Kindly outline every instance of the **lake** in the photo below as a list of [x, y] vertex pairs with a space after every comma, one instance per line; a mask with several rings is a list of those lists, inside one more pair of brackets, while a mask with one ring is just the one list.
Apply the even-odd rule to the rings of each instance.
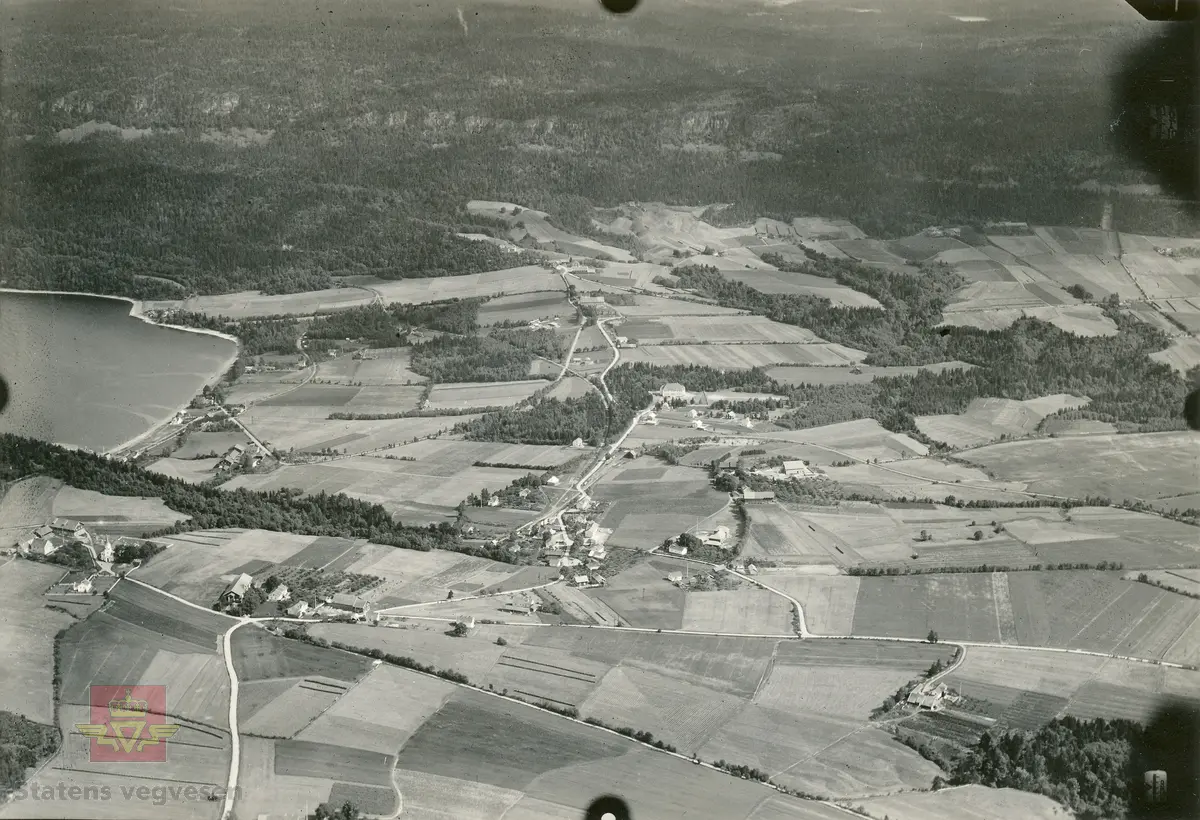
[[102, 452], [114, 449], [173, 417], [202, 387], [227, 370], [236, 354], [236, 343], [220, 337], [152, 325], [130, 314], [131, 304], [125, 300], [88, 296], [0, 292], [0, 372], [10, 386], [10, 405], [0, 416], [0, 433], [13, 433]]

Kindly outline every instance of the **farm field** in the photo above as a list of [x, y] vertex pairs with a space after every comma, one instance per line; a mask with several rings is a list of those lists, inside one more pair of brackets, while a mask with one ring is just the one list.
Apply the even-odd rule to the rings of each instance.
[[303, 777], [276, 773], [276, 741], [251, 737], [242, 737], [240, 753], [239, 784], [242, 790], [236, 805], [238, 814], [254, 817], [264, 814], [268, 816], [294, 816], [310, 810], [315, 806], [327, 801], [334, 784], [333, 779], [322, 777]]
[[798, 600], [802, 605], [808, 629], [817, 635], [852, 635], [854, 611], [858, 596], [860, 577], [833, 575], [800, 574], [784, 570], [768, 569], [760, 572], [757, 580]]
[[256, 406], [247, 410], [239, 419], [271, 448], [278, 450], [295, 449], [302, 452], [320, 452], [326, 450], [345, 451], [350, 454], [359, 454], [392, 447], [416, 439], [425, 438], [451, 429], [457, 424], [471, 421], [479, 415], [439, 416], [373, 420], [330, 420], [320, 409], [310, 417], [295, 415], [296, 408], [276, 408]]
[[0, 546], [10, 547], [32, 534], [33, 530], [53, 517], [53, 499], [63, 485], [61, 481], [39, 476], [12, 482], [0, 497]]
[[366, 357], [361, 359], [346, 355], [320, 362], [317, 366], [316, 378], [324, 383], [341, 384], [360, 384], [365, 386], [406, 385], [420, 384], [426, 381], [425, 377], [409, 369], [412, 347], [398, 347], [394, 348], [378, 348], [369, 350]]
[[548, 398], [563, 400], [582, 397], [596, 388], [584, 379], [569, 375], [560, 381], [546, 394]]
[[973, 365], [956, 361], [951, 361], [921, 366], [894, 366], [890, 367], [868, 366], [860, 366], [862, 373], [851, 373], [849, 367], [785, 366], [769, 367], [766, 371], [767, 376], [782, 384], [797, 385], [866, 384], [878, 377], [909, 375], [924, 370], [936, 373], [956, 369], [971, 369]]
[[674, 316], [748, 316], [747, 311], [719, 306], [698, 300], [670, 298], [637, 294], [634, 305], [621, 305], [617, 307], [621, 315], [630, 318], [646, 317], [651, 318]]
[[[750, 525], [743, 554], [748, 557], [765, 558], [786, 565], [811, 564], [856, 564], [862, 561], [850, 544], [824, 527], [818, 528], [805, 513], [776, 502], [755, 504], [747, 509]], [[877, 532], [865, 523], [861, 531], [871, 533]], [[858, 516], [850, 516], [853, 524], [863, 520]]]
[[448, 439], [429, 439], [393, 448], [388, 454], [400, 457], [413, 457], [423, 468], [441, 475], [450, 475], [470, 467], [476, 462], [499, 464], [514, 464], [535, 472], [540, 467], [555, 467], [573, 459], [582, 457], [593, 451], [592, 447], [576, 448], [551, 445], [528, 445], [493, 442], [477, 442]]
[[[55, 634], [72, 623], [72, 617], [63, 612], [46, 609], [43, 594], [48, 587], [64, 575], [66, 569], [24, 560], [5, 560], [0, 566], [0, 585], [7, 593], [0, 597], [0, 622], [6, 625], [0, 632], [0, 654], [4, 659], [6, 686], [0, 688], [0, 710], [13, 712], [43, 724], [53, 724], [55, 718], [52, 681], [54, 668], [53, 643]], [[11, 510], [15, 501], [5, 498]]]
[[791, 325], [782, 324], [760, 316], [711, 316], [707, 317], [665, 316], [650, 322], [640, 321], [618, 325], [615, 330], [621, 335], [637, 339], [641, 345], [654, 344], [662, 339], [670, 339], [674, 345], [687, 342], [710, 345], [728, 343], [793, 344], [808, 344], [824, 341], [811, 331]]
[[833, 451], [838, 454], [856, 459], [877, 459], [887, 461], [928, 455], [928, 448], [910, 437], [886, 430], [875, 419], [862, 419], [792, 431], [776, 431], [769, 434], [770, 439], [793, 442], [811, 442]]
[[156, 556], [137, 572], [138, 579], [202, 606], [210, 606], [249, 561], [259, 561], [266, 565], [285, 561], [315, 541], [314, 537], [258, 530], [223, 529], [194, 531], [170, 536], [168, 549]]
[[842, 366], [861, 361], [867, 356], [864, 352], [833, 343], [812, 343], [806, 344], [670, 345], [655, 345], [622, 351], [622, 362], [644, 362], [658, 366], [687, 365], [703, 365], [716, 368], [743, 369], [793, 364], [800, 365]]
[[287, 370], [271, 372], [243, 373], [228, 389], [226, 393], [227, 401], [231, 404], [249, 405], [289, 391], [301, 384], [306, 375], [311, 375], [311, 371], [307, 368], [302, 370]]
[[1019, 319], [1026, 317], [1034, 318], [1053, 324], [1063, 330], [1081, 336], [1115, 335], [1117, 331], [1114, 323], [1104, 315], [1099, 307], [1092, 305], [1021, 307], [1015, 308], [999, 307], [983, 309], [944, 310], [941, 326], [973, 327], [982, 330], [997, 330], [1007, 328]]
[[497, 383], [474, 383], [438, 384], [431, 390], [428, 407], [436, 410], [453, 409], [465, 409], [496, 406], [509, 406], [520, 402], [539, 390], [549, 386], [549, 381], [542, 379]]
[[959, 639], [990, 642], [1003, 641], [991, 574], [987, 573], [860, 578], [859, 595], [855, 606], [852, 635], [924, 638], [930, 630], [936, 631], [942, 639]]
[[441, 474], [438, 465], [366, 456], [359, 456], [335, 461], [283, 467], [270, 473], [238, 476], [224, 486], [229, 489], [277, 490], [284, 487], [297, 488], [306, 493], [344, 493], [351, 497], [379, 504], [406, 523], [430, 523], [455, 517], [457, 504], [470, 493], [486, 487], [496, 489], [506, 486], [530, 471], [503, 468], [469, 467], [453, 474]]
[[913, 459], [901, 464], [890, 465], [856, 464], [845, 467], [829, 467], [824, 470], [829, 477], [854, 490], [885, 498], [900, 499], [944, 500], [948, 494], [966, 501], [1011, 501], [1026, 498], [1018, 493], [1024, 486], [1018, 482], [992, 481], [980, 470], [935, 460]]
[[160, 498], [112, 496], [89, 490], [83, 490], [67, 485], [60, 488], [55, 496], [51, 506], [53, 516], [71, 518], [89, 526], [97, 521], [134, 526], [144, 526], [148, 529], [159, 529], [189, 518], [168, 508]]
[[168, 457], [153, 462], [147, 465], [146, 469], [169, 477], [176, 478], [191, 484], [198, 484], [213, 478], [215, 469], [220, 460], [216, 458], [200, 459], [180, 459]]
[[799, 273], [771, 270], [743, 270], [722, 270], [724, 278], [742, 283], [763, 293], [806, 295], [825, 299], [836, 305], [854, 308], [881, 308], [880, 303], [875, 298], [840, 284], [835, 280]]
[[996, 789], [974, 785], [946, 788], [937, 792], [900, 794], [857, 801], [872, 816], [881, 817], [886, 815], [894, 820], [1063, 820], [1070, 816], [1064, 807], [1046, 796], [1012, 789]]
[[239, 715], [239, 730], [247, 734], [276, 738], [292, 738], [333, 705], [347, 690], [348, 684], [339, 680], [312, 675], [293, 682], [291, 686], [276, 695], [267, 703], [256, 710], [244, 720]]
[[526, 797], [521, 790], [503, 789], [476, 781], [398, 769], [394, 773], [394, 779], [403, 796], [404, 811], [415, 817], [461, 818], [461, 820], [493, 820], [499, 816], [512, 817], [519, 814], [512, 807]]
[[1024, 489], [1046, 494], [1080, 498], [1090, 495], [1120, 499], [1153, 499], [1177, 495], [1182, 487], [1200, 486], [1200, 444], [1190, 432], [1176, 432], [1065, 438], [996, 444], [963, 452], [962, 457], [985, 467], [1004, 481], [1017, 483]]
[[252, 411], [259, 415], [281, 418], [327, 419], [330, 414], [336, 412], [368, 414], [400, 413], [415, 409], [423, 390], [422, 386], [386, 385], [364, 386], [320, 383], [304, 385], [279, 395], [258, 402]]
[[363, 594], [385, 608], [402, 604], [446, 602], [449, 592], [459, 595], [518, 588], [543, 583], [550, 572], [549, 568], [517, 566], [440, 550], [419, 552], [368, 543], [356, 556], [354, 561], [348, 564], [346, 571], [379, 576], [385, 579], [383, 584], [372, 588]]
[[644, 628], [682, 629], [687, 594], [666, 580], [667, 572], [682, 567], [657, 561], [648, 561], [611, 576], [605, 588], [588, 590], [587, 594], [617, 613], [630, 627]]
[[394, 756], [364, 750], [311, 741], [293, 740], [276, 740], [274, 765], [276, 774], [303, 777], [328, 777], [336, 781], [347, 781], [378, 786], [391, 786], [390, 775]]
[[[1145, 573], [1152, 582], [1174, 587], [1186, 593], [1200, 595], [1200, 570], [1187, 570], [1181, 569], [1176, 570], [1150, 571]], [[1129, 579], [1135, 579], [1139, 573], [1131, 572], [1122, 577]]]
[[918, 429], [930, 438], [956, 448], [977, 447], [1005, 436], [1018, 439], [1031, 434], [1045, 417], [1062, 409], [1086, 406], [1089, 399], [1060, 394], [1024, 401], [992, 398], [974, 399], [965, 412], [958, 414], [919, 416], [915, 419]]
[[514, 321], [527, 322], [540, 319], [545, 320], [556, 318], [565, 324], [574, 321], [576, 310], [567, 300], [564, 294], [552, 292], [501, 296], [490, 299], [479, 307], [477, 321], [483, 327], [506, 321]]
[[[314, 625], [308, 629], [312, 635], [363, 649], [379, 649], [386, 653], [412, 657], [440, 669], [449, 669], [466, 675], [473, 682], [483, 679], [506, 650], [495, 644], [495, 637], [503, 635], [511, 642], [515, 642], [512, 635], [522, 633], [519, 628], [479, 624], [467, 638], [455, 638], [448, 635], [450, 625], [448, 621], [402, 621], [398, 627], [389, 625], [373, 628], [351, 624], [325, 623]], [[445, 614], [437, 617], [453, 617]]]
[[185, 443], [170, 454], [176, 459], [192, 459], [212, 453], [223, 455], [232, 447], [236, 445], [247, 447], [250, 443], [248, 437], [239, 430], [231, 432], [188, 432]]
[[1165, 350], [1150, 354], [1150, 359], [1167, 364], [1181, 374], [1185, 374], [1190, 370], [1200, 364], [1200, 339], [1194, 336], [1173, 339], [1170, 346]]
[[290, 294], [267, 295], [257, 291], [246, 291], [228, 294], [196, 296], [180, 301], [147, 301], [142, 303], [142, 310], [177, 309], [236, 319], [285, 314], [303, 316], [345, 309], [368, 304], [375, 298], [369, 290], [356, 287], [341, 287], [322, 290]]
[[[280, 678], [306, 678], [325, 677], [348, 684], [359, 680], [371, 669], [371, 661], [359, 655], [330, 648], [324, 648], [274, 635], [264, 629], [253, 627], [244, 627], [235, 632], [231, 640], [234, 666], [240, 681], [270, 680]], [[321, 688], [335, 688], [327, 684], [320, 684]]]
[[640, 466], [624, 468], [604, 476], [590, 491], [596, 501], [609, 502], [610, 506], [600, 521], [600, 526], [614, 530], [608, 541], [609, 545], [648, 549], [660, 545], [666, 538], [687, 531], [728, 504], [728, 495], [712, 489], [704, 472], [694, 468], [645, 468]]
[[524, 294], [565, 290], [560, 277], [537, 264], [475, 274], [443, 277], [375, 281], [369, 287], [381, 295], [386, 303], [421, 303], [456, 298]]
[[693, 631], [724, 632], [748, 634], [791, 635], [792, 606], [780, 596], [758, 588], [745, 586], [735, 590], [698, 592], [686, 592], [682, 629]]
[[610, 669], [609, 665], [578, 658], [564, 657], [563, 652], [522, 645], [507, 648], [484, 678], [478, 683], [532, 702], [546, 702], [558, 708], [570, 706], [580, 707], [588, 700]]

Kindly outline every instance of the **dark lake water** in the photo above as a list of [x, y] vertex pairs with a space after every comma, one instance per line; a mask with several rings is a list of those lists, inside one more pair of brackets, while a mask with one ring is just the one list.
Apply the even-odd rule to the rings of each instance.
[[209, 381], [226, 370], [237, 346], [224, 338], [155, 326], [131, 315], [128, 301], [98, 297], [0, 292], [0, 372], [10, 386], [10, 406], [0, 416], [0, 433], [14, 433], [102, 452], [117, 447], [169, 419]]

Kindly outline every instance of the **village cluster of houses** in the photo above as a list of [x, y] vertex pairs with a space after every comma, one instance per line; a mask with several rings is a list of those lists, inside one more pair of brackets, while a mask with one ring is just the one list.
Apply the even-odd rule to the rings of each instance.
[[19, 553], [24, 556], [48, 556], [54, 554], [71, 542], [77, 541], [88, 545], [92, 545], [92, 537], [83, 524], [73, 519], [57, 518], [36, 528], [29, 536], [17, 542], [16, 546]]
[[[689, 391], [680, 383], [666, 383], [659, 391], [656, 406], [660, 410], [680, 402], [703, 407], [732, 398], [723, 394], [701, 391]], [[741, 416], [733, 411], [726, 411], [723, 415], [723, 421], [736, 422], [748, 429], [753, 429], [754, 421], [748, 416]], [[700, 415], [698, 410], [691, 408], [688, 413], [692, 426], [697, 429], [708, 429]]]
[[[600, 527], [596, 521], [575, 516], [570, 524], [566, 523], [563, 517], [549, 521], [542, 527], [543, 547], [541, 555], [546, 565], [574, 570], [571, 583], [580, 587], [599, 586], [606, 583], [606, 579], [598, 573], [601, 563], [607, 556], [605, 542], [613, 530]], [[586, 573], [578, 571], [580, 567], [586, 569]]]
[[[297, 618], [327, 616], [352, 618], [356, 620], [364, 619], [371, 623], [377, 621], [378, 616], [373, 607], [373, 603], [367, 599], [350, 593], [338, 593], [322, 600], [311, 603], [305, 600], [292, 601], [292, 594], [287, 585], [281, 583], [266, 595], [267, 602], [290, 603], [285, 610], [288, 616]], [[251, 588], [262, 588], [266, 578], [256, 578], [246, 573], [242, 573], [227, 586], [220, 598], [220, 603], [228, 606], [240, 603]]]

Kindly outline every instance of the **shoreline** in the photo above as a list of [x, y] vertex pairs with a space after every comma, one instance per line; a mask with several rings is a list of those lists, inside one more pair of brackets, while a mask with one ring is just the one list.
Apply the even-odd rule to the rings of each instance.
[[[89, 293], [22, 289], [0, 287], [0, 295], [7, 293], [54, 296], [78, 296], [127, 302], [130, 306], [128, 315], [152, 326], [216, 337], [234, 342], [234, 350], [215, 374], [204, 382], [204, 386], [210, 386], [220, 381], [237, 360], [241, 352], [242, 345], [237, 337], [219, 331], [155, 322], [143, 314], [143, 301], [121, 296]], [[56, 442], [54, 443], [65, 448], [87, 450], [103, 455], [109, 455], [134, 446], [157, 433], [181, 412], [185, 411], [190, 405], [192, 399], [188, 399], [168, 416], [157, 421], [148, 429], [142, 433], [116, 445], [100, 450], [95, 450], [79, 445]]]

